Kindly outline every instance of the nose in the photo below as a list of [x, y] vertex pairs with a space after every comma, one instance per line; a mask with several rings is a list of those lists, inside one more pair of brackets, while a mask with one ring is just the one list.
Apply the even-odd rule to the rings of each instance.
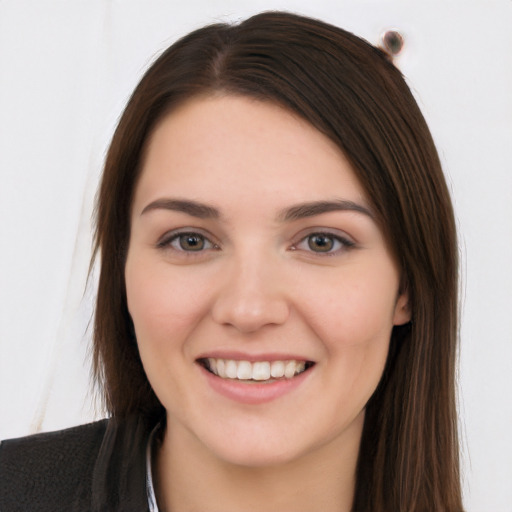
[[214, 321], [222, 325], [231, 326], [244, 333], [250, 333], [255, 332], [265, 326], [284, 324], [289, 316], [290, 310], [285, 288], [279, 276], [279, 271], [268, 262], [253, 261], [231, 262], [216, 298], [212, 308], [212, 314]]

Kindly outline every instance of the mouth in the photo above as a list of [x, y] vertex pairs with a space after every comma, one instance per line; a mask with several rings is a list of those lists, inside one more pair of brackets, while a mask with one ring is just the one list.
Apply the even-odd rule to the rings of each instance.
[[309, 370], [315, 363], [311, 361], [299, 360], [254, 361], [213, 358], [201, 358], [196, 361], [209, 372], [214, 375], [222, 379], [234, 380], [248, 382], [274, 382], [278, 380], [282, 380], [291, 379]]

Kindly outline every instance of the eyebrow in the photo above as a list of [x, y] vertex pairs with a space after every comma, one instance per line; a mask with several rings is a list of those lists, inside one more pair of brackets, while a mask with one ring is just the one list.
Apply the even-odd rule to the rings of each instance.
[[351, 211], [363, 214], [374, 220], [375, 216], [370, 209], [360, 204], [347, 200], [336, 200], [332, 201], [316, 201], [299, 204], [282, 210], [278, 217], [282, 222], [289, 222], [302, 219], [335, 211]]
[[[369, 208], [355, 202], [347, 200], [336, 200], [332, 201], [317, 201], [301, 203], [282, 210], [278, 214], [277, 219], [282, 222], [290, 222], [335, 211], [350, 211], [362, 214], [374, 219], [374, 215]], [[192, 200], [166, 198], [154, 200], [142, 210], [141, 215], [153, 210], [161, 209], [181, 212], [200, 219], [217, 219], [221, 217], [219, 210], [214, 207]]]
[[220, 217], [219, 211], [215, 208], [195, 201], [178, 199], [165, 198], [153, 201], [142, 210], [141, 215], [153, 210], [161, 209], [182, 212], [201, 219], [216, 219]]

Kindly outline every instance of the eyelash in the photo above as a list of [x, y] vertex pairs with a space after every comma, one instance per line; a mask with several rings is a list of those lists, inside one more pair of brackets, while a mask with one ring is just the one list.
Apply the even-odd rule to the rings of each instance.
[[[333, 234], [333, 233], [321, 231], [317, 231], [309, 233], [305, 236], [296, 244], [291, 247], [291, 250], [295, 250], [300, 249], [318, 256], [333, 256], [350, 249], [355, 246], [355, 242], [345, 237]], [[311, 247], [311, 242], [314, 237], [323, 237], [331, 242], [335, 248], [330, 248], [324, 251], [314, 251]], [[302, 244], [307, 244], [308, 248], [303, 249], [299, 246]]]
[[[178, 232], [172, 232], [165, 235], [157, 242], [157, 248], [162, 249], [170, 248], [175, 251], [184, 253], [191, 257], [198, 256], [206, 250], [218, 250], [219, 246], [211, 241], [208, 237], [196, 231], [180, 231]], [[197, 250], [187, 250], [181, 245], [181, 241], [186, 237], [200, 239], [208, 247]], [[176, 242], [180, 247], [173, 246]]]
[[[294, 244], [289, 249], [293, 251], [300, 250], [319, 256], [333, 256], [337, 255], [341, 252], [348, 250], [354, 247], [355, 243], [349, 239], [332, 233], [321, 231], [316, 231], [308, 234], [300, 239], [298, 243]], [[199, 232], [195, 231], [181, 231], [177, 232], [172, 232], [165, 235], [157, 242], [157, 248], [162, 249], [169, 248], [177, 252], [185, 254], [189, 257], [199, 256], [207, 250], [220, 250], [219, 246], [213, 242], [206, 236]], [[183, 237], [197, 238], [207, 246], [196, 250], [188, 250], [182, 246]], [[314, 237], [322, 237], [332, 244], [332, 247], [324, 251], [314, 251], [311, 247], [311, 242]], [[307, 248], [300, 246], [307, 243]], [[178, 243], [179, 247], [173, 245]]]

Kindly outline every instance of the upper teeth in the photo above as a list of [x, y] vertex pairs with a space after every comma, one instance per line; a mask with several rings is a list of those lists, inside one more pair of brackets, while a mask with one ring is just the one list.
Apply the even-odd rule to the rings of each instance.
[[272, 378], [291, 378], [305, 370], [306, 362], [293, 360], [281, 361], [265, 361], [251, 362], [243, 360], [239, 361], [226, 359], [208, 358], [207, 361], [209, 369], [216, 375], [222, 378], [263, 381]]

